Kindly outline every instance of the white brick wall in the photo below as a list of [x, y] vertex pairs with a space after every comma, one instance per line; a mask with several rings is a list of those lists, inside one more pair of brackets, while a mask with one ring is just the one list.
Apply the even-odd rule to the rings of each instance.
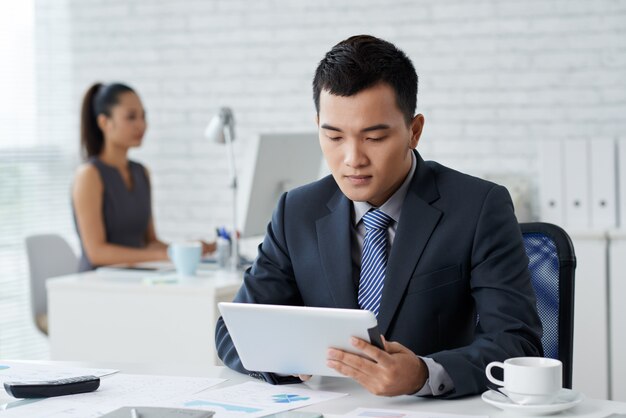
[[[546, 138], [573, 138], [618, 137], [626, 131], [626, 1], [615, 0], [437, 1], [329, 0], [310, 2], [299, 1], [191, 0], [76, 0], [64, 2], [37, 0], [41, 17], [69, 14], [69, 21], [47, 19], [41, 30], [58, 39], [70, 28], [71, 60], [71, 103], [61, 102], [61, 123], [72, 127], [61, 134], [63, 141], [78, 144], [78, 110], [82, 92], [95, 80], [121, 80], [137, 88], [145, 103], [150, 125], [144, 146], [133, 154], [149, 166], [153, 176], [157, 229], [165, 239], [209, 235], [214, 226], [228, 223], [230, 199], [225, 149], [206, 143], [202, 135], [207, 122], [220, 106], [230, 105], [236, 113], [239, 157], [245, 157], [248, 140], [258, 132], [314, 131], [310, 83], [313, 72], [322, 55], [337, 42], [356, 33], [370, 33], [394, 42], [412, 57], [420, 76], [419, 111], [425, 114], [427, 125], [420, 145], [423, 156], [478, 175], [522, 175], [536, 188], [537, 169], [535, 143]], [[39, 65], [38, 72], [43, 74], [50, 69]], [[40, 76], [40, 88], [50, 88]]]

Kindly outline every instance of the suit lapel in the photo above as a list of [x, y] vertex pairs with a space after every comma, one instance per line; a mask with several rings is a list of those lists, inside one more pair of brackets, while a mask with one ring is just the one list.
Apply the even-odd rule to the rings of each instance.
[[442, 214], [439, 210], [429, 204], [438, 199], [439, 195], [433, 175], [417, 152], [417, 168], [406, 195], [396, 233], [389, 257], [378, 319], [380, 333], [385, 334], [399, 306], [406, 287], [426, 245]]
[[351, 203], [338, 188], [336, 194], [329, 200], [328, 207], [331, 213], [317, 220], [316, 225], [318, 244], [322, 267], [333, 298], [335, 307], [342, 308], [358, 309], [357, 294], [352, 276], [351, 235]]

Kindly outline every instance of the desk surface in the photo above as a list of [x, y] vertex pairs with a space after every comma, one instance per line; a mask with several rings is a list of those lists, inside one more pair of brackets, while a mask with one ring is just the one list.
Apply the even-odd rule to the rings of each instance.
[[222, 270], [216, 269], [211, 266], [206, 266], [199, 269], [196, 276], [187, 278], [178, 278], [175, 272], [165, 272], [161, 273], [137, 270], [111, 269], [104, 269], [68, 275], [50, 279], [46, 282], [47, 291], [55, 291], [61, 289], [77, 289], [105, 290], [109, 289], [118, 290], [124, 285], [124, 291], [140, 290], [144, 292], [179, 292], [196, 291], [204, 289], [238, 288], [241, 284], [243, 272], [239, 271]]
[[[454, 414], [485, 415], [492, 417], [512, 417], [516, 414], [507, 413], [485, 403], [477, 396], [454, 400], [443, 400], [419, 398], [413, 396], [381, 397], [370, 394], [355, 382], [346, 378], [322, 377], [313, 377], [309, 382], [302, 384], [309, 388], [319, 390], [349, 393], [349, 396], [326, 402], [313, 405], [302, 409], [336, 415], [345, 414], [359, 407], [411, 410], [422, 412], [433, 412]], [[76, 362], [37, 362], [37, 363], [84, 367], [111, 368], [118, 369], [124, 373], [170, 375], [175, 376], [216, 377], [228, 379], [217, 388], [254, 380], [244, 375], [232, 371], [224, 367], [201, 365], [192, 366], [170, 362], [166, 364], [135, 364]], [[553, 416], [562, 416], [588, 418], [602, 418], [607, 417], [613, 413], [626, 413], [626, 403], [585, 398], [580, 404], [569, 410]], [[0, 391], [0, 405], [11, 399], [6, 393]]]

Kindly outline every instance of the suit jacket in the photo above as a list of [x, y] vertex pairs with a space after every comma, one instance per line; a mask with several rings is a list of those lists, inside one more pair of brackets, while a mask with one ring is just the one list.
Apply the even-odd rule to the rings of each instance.
[[[398, 341], [419, 356], [430, 357], [443, 366], [454, 382], [455, 389], [443, 397], [455, 397], [478, 393], [486, 389], [485, 366], [492, 361], [500, 361], [512, 357], [541, 355], [541, 323], [537, 313], [535, 296], [528, 273], [528, 261], [510, 197], [504, 187], [452, 170], [432, 161], [425, 162], [416, 151], [417, 168], [406, 195], [389, 258], [378, 318], [379, 329], [388, 341]], [[338, 187], [331, 175], [318, 181], [285, 193], [280, 199], [254, 264], [245, 274], [243, 284], [235, 298], [235, 302], [293, 305], [358, 309], [357, 296], [358, 285], [353, 280], [351, 253], [352, 205]], [[216, 343], [218, 355], [227, 366], [246, 374], [221, 317], [216, 326]], [[263, 378], [273, 383], [281, 383], [277, 376], [263, 372]]]

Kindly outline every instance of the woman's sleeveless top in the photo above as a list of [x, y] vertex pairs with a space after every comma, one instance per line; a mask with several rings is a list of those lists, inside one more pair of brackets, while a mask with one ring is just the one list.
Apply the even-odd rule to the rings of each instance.
[[[133, 161], [129, 161], [129, 169], [132, 181], [132, 189], [129, 190], [117, 168], [106, 164], [95, 157], [88, 161], [95, 166], [98, 171], [103, 184], [103, 197], [102, 212], [107, 242], [130, 247], [141, 248], [146, 246], [146, 235], [151, 215], [151, 193], [149, 180], [142, 165]], [[87, 257], [83, 247], [79, 267], [80, 271], [93, 270], [95, 267]]]

